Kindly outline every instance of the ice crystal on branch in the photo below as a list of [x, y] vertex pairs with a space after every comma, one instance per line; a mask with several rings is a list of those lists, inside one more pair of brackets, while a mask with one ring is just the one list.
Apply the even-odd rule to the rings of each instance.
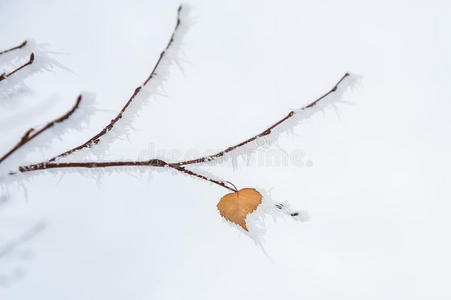
[[52, 71], [56, 68], [67, 69], [52, 57], [52, 53], [48, 49], [48, 45], [44, 44], [37, 44], [33, 39], [28, 39], [14, 49], [14, 48], [3, 51], [0, 57], [0, 105], [9, 98], [23, 91], [28, 91], [29, 89], [26, 84], [26, 80], [30, 77], [41, 72]]

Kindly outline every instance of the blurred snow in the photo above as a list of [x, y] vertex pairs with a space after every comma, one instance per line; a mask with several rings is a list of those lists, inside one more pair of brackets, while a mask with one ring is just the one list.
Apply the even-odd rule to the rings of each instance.
[[[103, 159], [138, 159], [154, 152], [160, 158], [188, 159], [215, 152], [260, 132], [263, 128], [326, 92], [346, 70], [363, 75], [361, 85], [344, 99], [352, 105], [338, 105], [339, 118], [330, 108], [302, 122], [292, 134], [281, 135], [276, 144], [270, 144], [238, 163], [234, 170], [232, 161], [195, 167], [234, 183], [238, 188], [255, 187], [271, 191], [271, 198], [309, 212], [311, 220], [301, 223], [288, 218], [267, 219], [263, 253], [251, 238], [225, 225], [215, 206], [227, 190], [186, 176], [149, 169], [119, 172], [51, 172], [34, 174], [24, 183], [28, 195], [25, 199], [21, 187], [12, 185], [0, 208], [1, 243], [15, 240], [38, 222], [46, 222], [45, 230], [16, 250], [28, 252], [26, 262], [7, 270], [15, 279], [0, 287], [0, 299], [275, 299], [450, 299], [448, 284], [451, 269], [449, 229], [451, 146], [448, 136], [451, 129], [449, 79], [451, 75], [450, 2], [445, 0], [421, 1], [308, 1], [218, 1], [192, 0], [193, 23], [183, 42], [183, 72], [173, 67], [161, 93], [139, 111], [128, 137], [111, 143]], [[81, 143], [108, 123], [150, 72], [173, 29], [178, 1], [44, 1], [18, 0], [0, 2], [0, 49], [20, 44], [27, 36], [47, 45], [52, 57], [72, 72], [58, 68], [26, 78], [27, 91], [9, 99], [8, 105], [0, 106], [0, 153], [6, 152], [28, 128], [43, 124], [68, 110], [81, 90], [96, 93], [95, 116], [86, 128], [61, 134], [61, 139], [52, 139], [46, 147], [27, 156], [28, 161], [40, 161]], [[7, 258], [8, 267], [19, 261], [15, 258]], [[0, 269], [8, 269], [0, 259]]]

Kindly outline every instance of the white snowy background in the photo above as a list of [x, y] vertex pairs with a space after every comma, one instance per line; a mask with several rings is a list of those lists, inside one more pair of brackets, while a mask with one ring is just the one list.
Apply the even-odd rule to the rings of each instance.
[[[128, 136], [112, 144], [104, 159], [137, 159], [153, 155], [170, 160], [196, 157], [229, 146], [261, 131], [266, 126], [330, 89], [346, 70], [362, 75], [361, 87], [345, 97], [352, 105], [340, 105], [338, 117], [332, 108], [296, 127], [293, 135], [283, 135], [276, 144], [255, 154], [249, 164], [240, 160], [236, 169], [230, 161], [216, 166], [196, 166], [238, 186], [272, 189], [272, 198], [309, 212], [311, 220], [303, 224], [284, 217], [274, 222], [268, 218], [264, 246], [267, 256], [252, 240], [223, 221], [215, 207], [226, 189], [171, 172], [126, 172], [100, 176], [70, 172], [63, 176], [41, 172], [25, 183], [26, 192], [13, 186], [0, 198], [0, 250], [6, 251], [0, 258], [0, 300], [51, 299], [375, 299], [447, 299], [451, 297], [450, 183], [451, 35], [451, 1], [439, 1], [317, 1], [200, 1], [190, 1], [194, 21], [183, 43], [183, 72], [173, 67], [164, 94], [153, 98], [139, 113]], [[6, 49], [28, 38], [47, 44], [53, 58], [71, 71], [57, 67], [51, 72], [43, 72], [25, 80], [30, 91], [0, 102], [0, 154], [6, 152], [29, 127], [42, 125], [69, 109], [81, 91], [95, 93], [97, 111], [85, 129], [69, 132], [27, 157], [25, 161], [39, 161], [61, 152], [89, 138], [112, 119], [137, 86], [147, 77], [172, 32], [178, 1], [63, 1], [1, 0], [0, 5], [0, 49]], [[282, 157], [285, 152], [296, 158], [285, 163], [267, 162], [266, 158]], [[25, 163], [19, 155], [8, 158], [8, 165]], [[27, 231], [38, 228], [39, 233], [27, 240]]]

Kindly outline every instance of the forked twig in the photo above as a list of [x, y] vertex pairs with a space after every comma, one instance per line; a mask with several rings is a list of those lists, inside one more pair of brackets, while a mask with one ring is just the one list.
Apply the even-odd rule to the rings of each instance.
[[27, 42], [27, 40], [26, 40], [19, 45], [6, 50], [0, 51], [0, 55], [10, 52], [17, 49], [24, 48], [22, 47], [26, 46]]
[[9, 77], [20, 70], [26, 67], [27, 66], [32, 64], [34, 60], [34, 53], [31, 53], [29, 59], [29, 61], [19, 67], [8, 73], [6, 73], [0, 74], [0, 81], [1, 81]]
[[[272, 130], [290, 118], [297, 112], [291, 111], [288, 115], [275, 123], [259, 134], [248, 139], [236, 145], [230, 147], [216, 154], [192, 160], [173, 163], [168, 163], [159, 159], [152, 159], [144, 161], [120, 161], [98, 162], [75, 162], [59, 163], [50, 161], [19, 167], [19, 172], [25, 172], [49, 169], [62, 168], [99, 168], [123, 166], [136, 166], [159, 167], [168, 167], [184, 173], [216, 184], [228, 189], [237, 192], [236, 187], [232, 188], [227, 185], [225, 181], [219, 181], [194, 172], [184, 167], [185, 165], [210, 161], [247, 144], [260, 137], [268, 135], [272, 132]], [[301, 109], [302, 110], [308, 109], [316, 105], [320, 101], [332, 93], [336, 91], [339, 85], [350, 73], [345, 73], [340, 79], [330, 90]]]
[[54, 120], [49, 122], [43, 127], [40, 130], [36, 131], [32, 128], [28, 129], [16, 145], [0, 158], [0, 163], [4, 161], [8, 157], [23, 146], [42, 133], [56, 124], [64, 121], [70, 117], [78, 108], [82, 99], [82, 95], [79, 95], [76, 100], [74, 105], [70, 110], [60, 117]]
[[[75, 168], [102, 168], [128, 166], [139, 167], [167, 167], [197, 178], [214, 183], [229, 190], [236, 192], [237, 188], [228, 181], [219, 181], [197, 173], [185, 168], [186, 165], [211, 161], [243, 146], [261, 137], [271, 134], [272, 130], [294, 116], [299, 111], [291, 111], [286, 116], [269, 127], [260, 133], [242, 142], [215, 154], [181, 162], [168, 163], [159, 159], [152, 159], [144, 161], [114, 161], [92, 162], [57, 162], [56, 159], [63, 157], [82, 149], [89, 147], [98, 143], [103, 136], [109, 132], [122, 117], [124, 113], [145, 85], [156, 75], [156, 71], [166, 52], [173, 43], [175, 34], [181, 22], [180, 17], [180, 13], [183, 7], [179, 6], [177, 14], [177, 23], [165, 48], [161, 53], [157, 61], [150, 74], [141, 86], [137, 87], [132, 95], [128, 100], [114, 119], [104, 128], [98, 133], [84, 143], [78, 146], [64, 152], [44, 162], [18, 167], [19, 172], [25, 172], [50, 169]], [[78, 106], [81, 97], [80, 95], [74, 108], [64, 116], [50, 123], [38, 132], [32, 134], [33, 130], [27, 131], [18, 144], [3, 157], [0, 160], [0, 162], [27, 142], [51, 126], [55, 123], [63, 121], [68, 118]], [[299, 110], [305, 110], [311, 108], [327, 96], [336, 91], [340, 83], [350, 74], [346, 73], [340, 79], [330, 90], [309, 104]], [[294, 212], [291, 216], [295, 216], [299, 213]], [[18, 174], [14, 172], [10, 172], [11, 175]], [[277, 208], [282, 209], [282, 207]]]

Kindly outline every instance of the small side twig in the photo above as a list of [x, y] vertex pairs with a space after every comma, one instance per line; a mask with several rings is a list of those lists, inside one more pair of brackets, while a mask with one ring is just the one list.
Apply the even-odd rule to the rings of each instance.
[[10, 52], [17, 49], [23, 48], [25, 45], [26, 47], [27, 41], [26, 39], [25, 41], [23, 41], [20, 45], [13, 47], [12, 48], [1, 51], [0, 50], [0, 55]]
[[74, 105], [70, 110], [60, 117], [54, 120], [49, 122], [43, 127], [39, 131], [35, 131], [33, 127], [26, 131], [24, 135], [22, 136], [20, 140], [16, 145], [0, 158], [0, 163], [1, 163], [12, 154], [20, 148], [42, 133], [56, 124], [64, 121], [67, 119], [76, 111], [80, 104], [82, 99], [82, 95], [79, 95], [76, 100]]
[[185, 168], [186, 167], [178, 166], [166, 165], [169, 167], [189, 175], [192, 176], [211, 182], [230, 190], [236, 192], [238, 191], [235, 186], [231, 183], [227, 181], [226, 182], [231, 184], [234, 187], [230, 187], [226, 185], [224, 181], [219, 181], [194, 172]]
[[294, 212], [286, 209], [284, 204], [280, 203], [279, 204], [275, 204], [274, 206], [286, 214], [291, 216], [294, 217], [299, 216], [299, 212], [295, 211]]
[[167, 44], [164, 50], [160, 54], [159, 58], [153, 68], [150, 74], [141, 86], [137, 87], [131, 96], [114, 119], [112, 119], [110, 123], [94, 136], [82, 144], [78, 146], [64, 152], [48, 160], [51, 162], [61, 157], [64, 157], [85, 148], [90, 147], [94, 144], [96, 144], [100, 141], [101, 137], [108, 133], [122, 117], [124, 113], [135, 98], [140, 92], [145, 85], [156, 75], [156, 71], [160, 64], [166, 52], [170, 47], [173, 43], [175, 34], [181, 23], [180, 14], [183, 6], [179, 6], [177, 13], [177, 19], [175, 27]]
[[[272, 130], [292, 117], [297, 113], [294, 111], [290, 111], [286, 116], [269, 127], [260, 133], [238, 144], [229, 147], [217, 153], [211, 155], [198, 158], [190, 160], [172, 163], [169, 165], [174, 166], [181, 166], [198, 163], [208, 162], [223, 156], [227, 153], [237, 149], [261, 137], [269, 135], [272, 131]], [[300, 109], [305, 110], [310, 108], [316, 105], [320, 101], [326, 97], [330, 94], [336, 91], [338, 87], [343, 80], [351, 74], [345, 73], [333, 87], [327, 92], [309, 104]]]
[[1, 81], [9, 77], [15, 73], [33, 63], [34, 59], [34, 53], [31, 53], [30, 56], [29, 61], [19, 67], [8, 73], [6, 73], [0, 74], [0, 81]]

